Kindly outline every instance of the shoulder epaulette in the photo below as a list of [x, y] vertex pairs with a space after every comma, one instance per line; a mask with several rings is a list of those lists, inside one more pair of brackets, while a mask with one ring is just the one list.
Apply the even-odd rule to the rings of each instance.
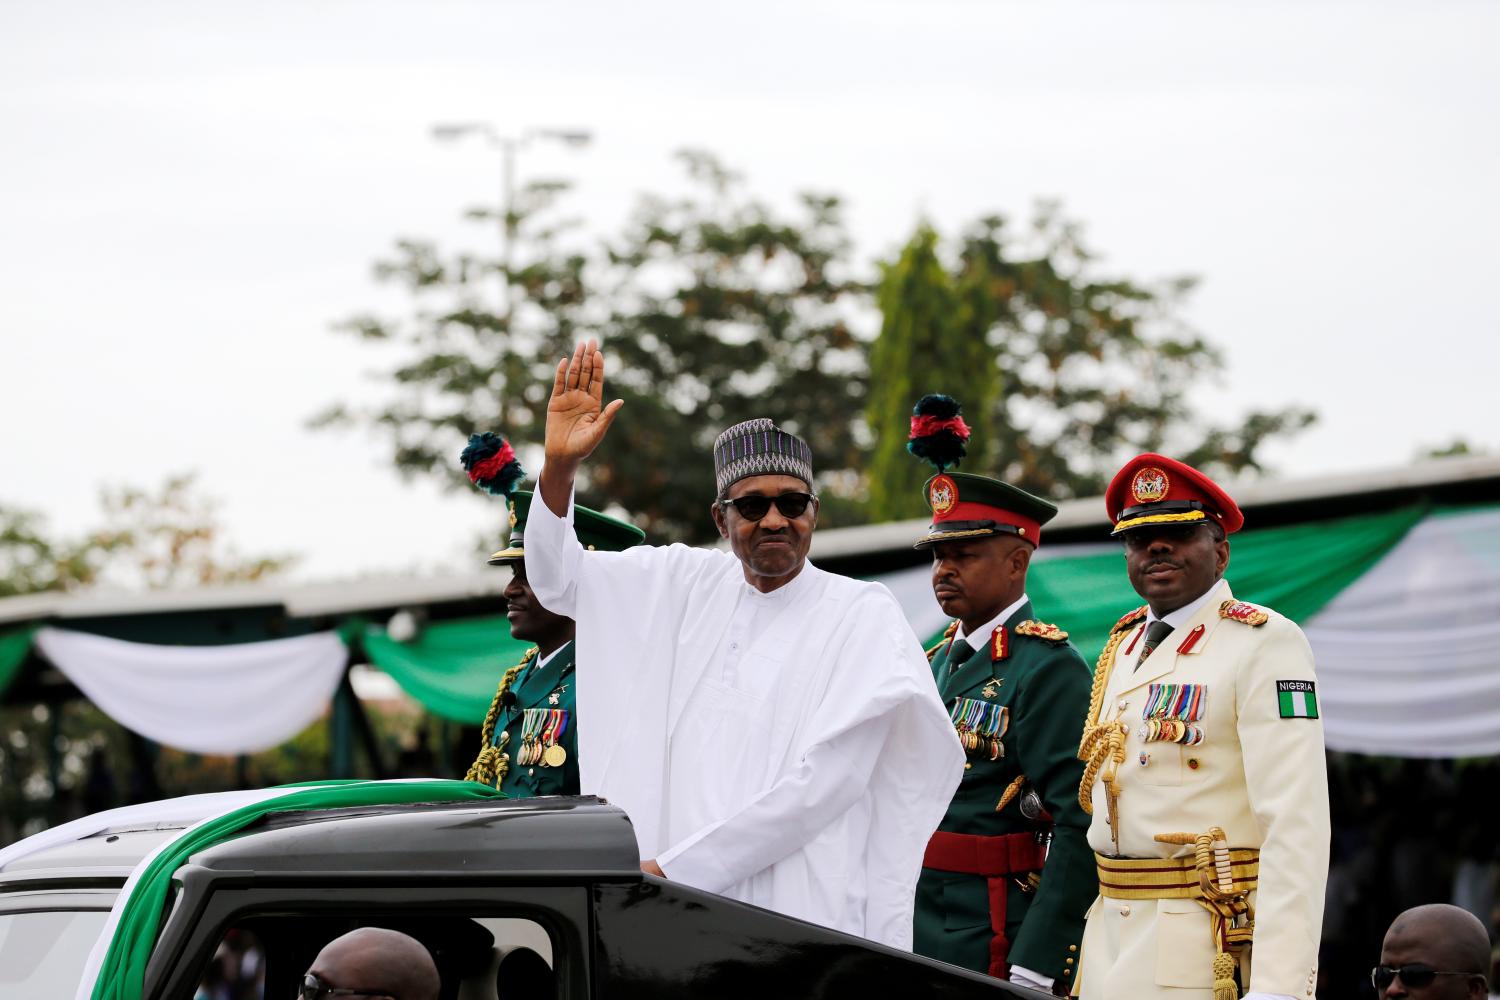
[[1018, 635], [1028, 636], [1055, 642], [1065, 642], [1068, 638], [1068, 633], [1054, 625], [1034, 620], [1026, 620], [1016, 626], [1015, 631]]
[[1227, 600], [1220, 605], [1219, 614], [1221, 618], [1233, 620], [1254, 627], [1263, 625], [1270, 620], [1267, 612], [1250, 603]]
[[947, 642], [949, 642], [956, 632], [959, 622], [956, 618], [947, 628], [941, 638], [930, 648], [926, 650], [926, 657], [929, 663], [933, 660], [938, 651], [942, 649]]
[[1137, 624], [1144, 619], [1148, 611], [1148, 605], [1143, 605], [1127, 613], [1118, 620], [1111, 629], [1111, 633], [1117, 632]]

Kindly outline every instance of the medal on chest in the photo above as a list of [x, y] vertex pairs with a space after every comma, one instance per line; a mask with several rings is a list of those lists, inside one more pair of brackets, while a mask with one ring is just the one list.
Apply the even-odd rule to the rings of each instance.
[[950, 710], [950, 717], [961, 744], [969, 755], [986, 756], [992, 761], [1002, 758], [1005, 752], [1002, 737], [1008, 729], [1009, 717], [1008, 707], [969, 698], [957, 698]]

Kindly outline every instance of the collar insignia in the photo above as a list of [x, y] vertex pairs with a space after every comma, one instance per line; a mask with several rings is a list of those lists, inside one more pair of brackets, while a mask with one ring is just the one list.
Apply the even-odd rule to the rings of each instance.
[[992, 635], [991, 648], [991, 661], [997, 661], [1005, 659], [1008, 655], [1008, 636], [1007, 629], [1003, 626], [998, 626]]

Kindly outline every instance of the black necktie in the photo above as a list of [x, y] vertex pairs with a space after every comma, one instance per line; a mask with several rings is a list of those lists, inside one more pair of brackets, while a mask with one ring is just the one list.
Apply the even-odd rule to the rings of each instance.
[[971, 657], [976, 650], [968, 641], [961, 639], [954, 639], [950, 645], [948, 656], [948, 663], [950, 671], [954, 671]]
[[1137, 668], [1144, 663], [1163, 639], [1173, 631], [1173, 627], [1160, 619], [1149, 622], [1147, 627], [1142, 652], [1136, 666]]

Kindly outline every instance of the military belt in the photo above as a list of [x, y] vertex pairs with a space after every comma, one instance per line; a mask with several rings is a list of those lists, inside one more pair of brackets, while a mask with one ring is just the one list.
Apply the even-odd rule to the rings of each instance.
[[936, 832], [930, 839], [923, 861], [924, 868], [985, 877], [987, 884], [991, 922], [988, 973], [997, 978], [1009, 978], [1008, 950], [1009, 946], [1006, 931], [1010, 875], [1040, 870], [1045, 860], [1046, 848], [1031, 832], [989, 836]]
[[936, 832], [929, 841], [922, 866], [930, 869], [991, 877], [1034, 871], [1041, 868], [1045, 859], [1045, 846], [1031, 833], [986, 836]]
[[[1205, 898], [1202, 875], [1194, 857], [1168, 858], [1117, 858], [1095, 854], [1101, 896], [1122, 899]], [[1234, 894], [1244, 894], [1256, 889], [1258, 870], [1258, 851], [1253, 849], [1230, 849], [1228, 853]]]

